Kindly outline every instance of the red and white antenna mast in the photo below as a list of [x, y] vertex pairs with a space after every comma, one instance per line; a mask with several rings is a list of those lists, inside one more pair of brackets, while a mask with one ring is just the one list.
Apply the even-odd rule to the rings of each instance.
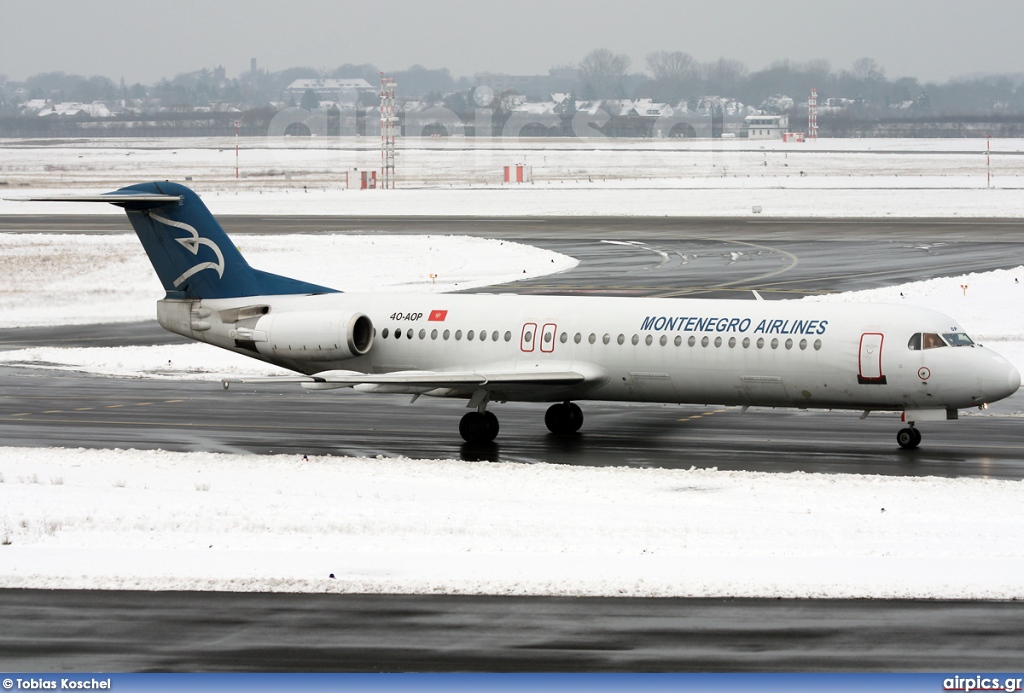
[[395, 135], [397, 116], [395, 94], [396, 85], [394, 77], [387, 77], [382, 71], [381, 75], [380, 110], [381, 138], [381, 187], [386, 189], [395, 187]]
[[808, 139], [816, 140], [818, 136], [817, 109], [817, 92], [816, 88], [812, 88], [810, 97], [808, 103]]

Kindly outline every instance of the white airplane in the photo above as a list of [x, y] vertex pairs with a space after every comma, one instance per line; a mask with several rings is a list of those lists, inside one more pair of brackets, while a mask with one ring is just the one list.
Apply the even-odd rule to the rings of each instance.
[[157, 304], [158, 321], [166, 330], [295, 371], [295, 376], [227, 379], [223, 383], [295, 382], [309, 389], [353, 388], [358, 391], [465, 398], [471, 411], [463, 416], [458, 430], [468, 443], [486, 443], [498, 436], [498, 419], [487, 407], [494, 402], [523, 401], [552, 403], [544, 418], [549, 431], [561, 435], [576, 433], [584, 421], [576, 401], [597, 400], [830, 409], [901, 412], [906, 426], [896, 434], [901, 448], [914, 448], [922, 441], [917, 422], [956, 419], [961, 408], [983, 407], [1018, 391], [1021, 375], [1005, 358], [973, 342], [952, 317], [930, 310], [897, 305], [683, 299], [434, 294], [363, 294], [345, 293], [251, 268], [192, 189], [170, 182], [138, 184], [100, 196], [26, 199], [108, 202], [124, 208], [167, 293]]

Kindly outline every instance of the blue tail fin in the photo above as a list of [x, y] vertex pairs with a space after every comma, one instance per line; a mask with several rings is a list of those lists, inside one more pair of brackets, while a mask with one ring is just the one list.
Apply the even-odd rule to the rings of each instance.
[[[129, 219], [158, 275], [169, 298], [228, 298], [265, 295], [331, 293], [337, 290], [253, 269], [248, 264], [195, 192], [179, 183], [154, 182], [129, 186], [110, 194], [112, 203], [125, 208]], [[147, 196], [171, 195], [179, 199], [173, 202]], [[130, 198], [138, 194], [138, 202]]]

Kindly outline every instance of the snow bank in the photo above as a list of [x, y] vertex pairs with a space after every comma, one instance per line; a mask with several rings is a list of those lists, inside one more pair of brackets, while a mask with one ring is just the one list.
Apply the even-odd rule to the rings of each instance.
[[[440, 292], [505, 283], [567, 270], [579, 264], [574, 258], [514, 242], [462, 236], [373, 236], [318, 234], [242, 235], [232, 238], [253, 267], [346, 291], [365, 292]], [[4, 259], [4, 271], [0, 273], [0, 328], [39, 325], [66, 325], [126, 322], [155, 319], [155, 302], [165, 293], [134, 233], [104, 235], [74, 234], [0, 234], [0, 254]]]
[[150, 451], [0, 448], [0, 587], [265, 590], [280, 591], [637, 596], [957, 598], [1024, 599], [1024, 521], [1019, 501], [1024, 482], [869, 476], [577, 467], [441, 460], [314, 458]]

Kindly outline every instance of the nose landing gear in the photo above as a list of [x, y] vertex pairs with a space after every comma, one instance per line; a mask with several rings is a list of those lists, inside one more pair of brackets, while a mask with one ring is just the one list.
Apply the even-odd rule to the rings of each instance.
[[899, 431], [896, 438], [899, 445], [902, 449], [913, 449], [918, 447], [922, 439], [922, 433], [911, 424], [910, 426]]

